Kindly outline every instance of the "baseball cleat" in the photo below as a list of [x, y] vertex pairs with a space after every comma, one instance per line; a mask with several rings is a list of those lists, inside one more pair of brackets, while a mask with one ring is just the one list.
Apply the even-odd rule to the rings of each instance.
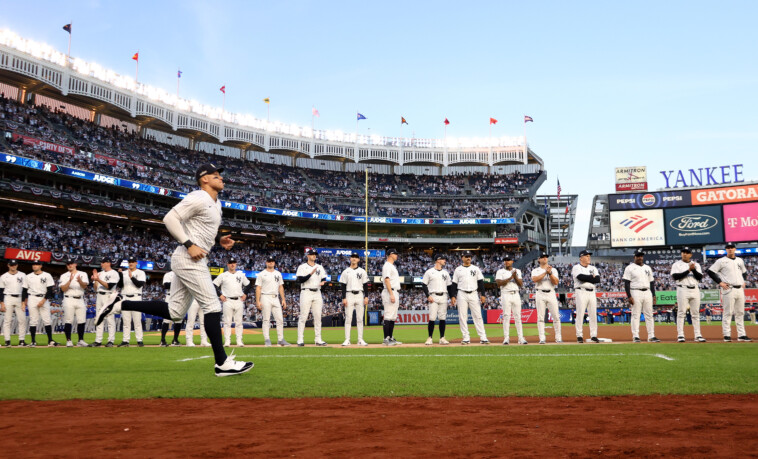
[[707, 340], [701, 336], [699, 336], [695, 338], [695, 341], [698, 342], [707, 342]]
[[272, 345], [272, 343], [270, 339], [266, 339], [264, 342], [264, 346], [267, 347], [271, 347]]
[[58, 345], [60, 344], [55, 341], [51, 341], [48, 343], [48, 347], [55, 347], [60, 346]]
[[66, 347], [72, 347], [74, 346], [72, 341], [71, 340], [67, 340]]
[[480, 339], [480, 344], [483, 345], [489, 345], [490, 343], [490, 341], [486, 339]]
[[345, 340], [342, 344], [342, 346], [349, 346], [351, 345], [350, 340]]
[[367, 344], [364, 340], [360, 339], [357, 344], [359, 345], [357, 346], [368, 346], [368, 342]]
[[591, 337], [590, 340], [593, 343], [600, 343], [599, 339], [596, 337]]
[[461, 343], [461, 345], [466, 345], [470, 344], [470, 340], [462, 340]]
[[215, 376], [220, 377], [238, 375], [242, 374], [252, 369], [254, 366], [253, 362], [237, 362], [233, 354], [228, 356], [223, 365], [215, 365]]
[[386, 346], [395, 346], [395, 343], [388, 338], [385, 338], [383, 341], [383, 345]]
[[127, 342], [122, 342], [117, 346], [120, 347], [129, 347], [129, 343]]
[[738, 339], [739, 342], [752, 342], [752, 339], [745, 335], [741, 336], [739, 336]]
[[102, 343], [96, 341], [91, 344], [91, 347], [101, 347], [102, 345]]
[[528, 341], [527, 340], [522, 338], [519, 342], [519, 344], [523, 345], [527, 345], [528, 343]]
[[540, 340], [538, 344], [544, 345], [545, 343], [546, 345], [546, 341], [544, 340]]
[[97, 314], [96, 319], [96, 325], [100, 325], [107, 316], [113, 312], [115, 312], [121, 308], [121, 302], [123, 301], [123, 297], [119, 294], [117, 294], [108, 305], [107, 305]]
[[236, 347], [245, 347], [244, 343], [238, 342], [236, 345]]
[[200, 346], [203, 347], [211, 347], [211, 344], [207, 341], [201, 341]]
[[449, 343], [449, 341], [445, 339], [447, 338], [441, 337], [439, 340], [439, 344], [442, 345], [448, 345]]
[[32, 341], [29, 345], [29, 347], [36, 347], [37, 345], [38, 344], [34, 341]]
[[224, 347], [231, 347], [231, 342], [228, 341], [224, 343]]
[[169, 346], [167, 342], [164, 340], [163, 339], [160, 343], [160, 346], [163, 347], [167, 347]]
[[403, 343], [399, 341], [397, 341], [394, 337], [390, 337], [390, 342], [394, 343], [394, 345], [402, 345]]
[[662, 341], [654, 336], [648, 338], [648, 342], [653, 342], [658, 343]]
[[328, 345], [327, 343], [323, 341], [320, 341], [315, 343], [317, 347], [318, 346], [323, 347]]
[[114, 347], [114, 342], [110, 341], [107, 343], [106, 343], [105, 347], [111, 348]]
[[425, 345], [429, 346], [432, 345], [433, 345], [433, 341], [432, 337], [428, 337], [426, 341], [425, 340]]
[[181, 343], [178, 341], [175, 340], [171, 342], [170, 346], [181, 346]]
[[19, 341], [18, 346], [21, 347], [26, 347], [27, 345], [24, 340], [20, 340], [22, 341]]
[[6, 340], [5, 343], [5, 347], [9, 347], [11, 346], [11, 342], [8, 340]]
[[291, 346], [291, 344], [285, 340], [281, 339], [283, 340], [279, 340], [277, 344], [282, 347], [286, 347]]
[[731, 342], [731, 337], [729, 336], [724, 336], [723, 338], [724, 342]]
[[302, 342], [298, 342], [297, 345], [299, 347], [303, 347], [306, 345]]
[[144, 347], [144, 343], [142, 341], [138, 341], [137, 343], [138, 347]]
[[89, 347], [89, 344], [87, 343], [83, 340], [79, 340], [77, 344], [77, 346], [82, 347]]
[[509, 340], [504, 340], [502, 344], [503, 345], [509, 345]]
[[684, 343], [685, 341], [685, 337], [683, 336], [678, 336], [677, 338], [677, 342], [680, 343]]
[[582, 343], [584, 342], [583, 337], [577, 337], [577, 341], [578, 343]]
[[639, 337], [634, 337], [633, 340], [634, 343], [640, 343], [641, 341]]
[[556, 339], [555, 342], [557, 344], [563, 344], [563, 343], [562, 339]]

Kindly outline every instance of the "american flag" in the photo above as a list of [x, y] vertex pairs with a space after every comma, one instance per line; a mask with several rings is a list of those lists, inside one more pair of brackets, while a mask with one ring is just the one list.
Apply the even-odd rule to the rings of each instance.
[[533, 118], [530, 116], [525, 115], [524, 118], [524, 123], [531, 122], [533, 122]]
[[558, 178], [557, 185], [557, 198], [560, 199], [561, 193], [561, 187], [559, 179]]

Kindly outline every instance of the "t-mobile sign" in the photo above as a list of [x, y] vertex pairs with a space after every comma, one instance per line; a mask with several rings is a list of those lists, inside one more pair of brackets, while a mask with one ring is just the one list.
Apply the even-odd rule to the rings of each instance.
[[749, 203], [728, 205], [724, 205], [724, 217], [725, 239], [730, 242], [747, 241], [758, 241], [758, 201]]

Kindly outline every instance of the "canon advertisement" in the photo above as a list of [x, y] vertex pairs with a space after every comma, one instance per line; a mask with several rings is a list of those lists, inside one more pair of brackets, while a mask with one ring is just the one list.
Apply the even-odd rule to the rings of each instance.
[[753, 203], [735, 204], [723, 206], [724, 222], [726, 240], [732, 242], [758, 241], [758, 201]]
[[616, 210], [651, 209], [674, 207], [685, 207], [691, 205], [691, 195], [689, 191], [672, 191], [670, 192], [632, 193], [628, 194], [611, 194], [608, 196], [609, 200], [609, 207], [611, 211]]
[[611, 243], [613, 247], [631, 247], [654, 246], [665, 245], [665, 229], [663, 209], [651, 210], [620, 211], [610, 212]]
[[675, 209], [665, 209], [666, 224], [665, 231], [667, 245], [685, 245], [694, 246], [722, 242], [724, 229], [721, 206], [704, 206]]

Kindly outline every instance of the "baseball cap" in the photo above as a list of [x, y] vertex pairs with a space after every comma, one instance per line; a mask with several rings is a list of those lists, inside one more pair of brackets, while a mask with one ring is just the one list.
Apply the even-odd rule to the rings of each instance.
[[8, 265], [13, 266], [18, 265], [18, 261], [14, 259], [12, 259], [8, 261]]
[[581, 257], [588, 255], [592, 255], [592, 252], [590, 252], [586, 250], [582, 250], [579, 255]]
[[686, 247], [682, 247], [681, 250], [682, 253], [692, 253], [692, 251], [689, 247], [685, 246]]
[[44, 266], [44, 262], [43, 262], [39, 260], [36, 260], [32, 262], [32, 265], [37, 265]]
[[275, 257], [270, 256], [266, 259], [266, 262], [275, 262], [277, 261], [273, 258]]
[[236, 258], [232, 257], [227, 261], [227, 264], [234, 264], [238, 263], [238, 260]]
[[538, 257], [541, 258], [547, 258], [550, 256], [545, 252], [541, 252], [540, 256]]
[[464, 251], [461, 256], [464, 257], [471, 257], [473, 256], [472, 252], [468, 251]]
[[77, 262], [76, 258], [68, 258], [66, 262], [66, 265], [73, 264], [77, 263]]
[[645, 254], [645, 253], [641, 247], [634, 252], [634, 256], [644, 256]]
[[435, 254], [434, 259], [436, 261], [441, 259], [443, 260], [447, 260], [447, 256], [441, 253], [437, 253], [439, 254]]
[[137, 259], [135, 257], [131, 256], [128, 259], [128, 263], [132, 263], [137, 262]]
[[203, 176], [217, 172], [223, 172], [224, 168], [218, 168], [215, 164], [211, 163], [205, 163], [198, 167], [195, 174], [195, 181], [199, 180]]
[[318, 254], [315, 250], [311, 249], [306, 252], [306, 255], [318, 255]]
[[392, 254], [398, 254], [397, 250], [393, 248], [391, 248], [386, 251], [386, 255], [388, 256]]
[[112, 263], [112, 261], [110, 257], [103, 257], [100, 262], [103, 263]]
[[351, 252], [350, 258], [360, 258], [360, 256], [357, 252], [353, 252], [352, 254]]
[[727, 242], [725, 246], [725, 248], [736, 248], [736, 245], [732, 242]]

